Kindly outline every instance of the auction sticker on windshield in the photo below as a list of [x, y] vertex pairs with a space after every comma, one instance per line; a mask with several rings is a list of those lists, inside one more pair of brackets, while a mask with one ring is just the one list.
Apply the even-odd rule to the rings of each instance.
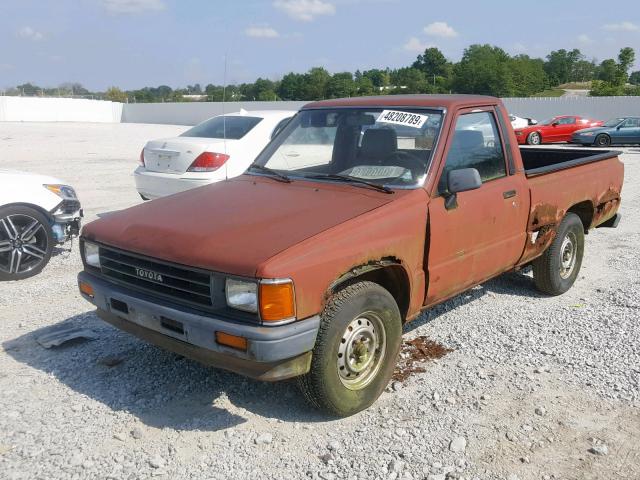
[[421, 128], [428, 119], [428, 115], [424, 115], [406, 112], [389, 110], [383, 110], [375, 122], [380, 123], [384, 123], [400, 125], [416, 128]]

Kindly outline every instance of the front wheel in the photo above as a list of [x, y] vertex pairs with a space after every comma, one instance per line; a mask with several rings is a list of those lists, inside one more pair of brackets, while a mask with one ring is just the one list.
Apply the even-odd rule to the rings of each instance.
[[532, 145], [540, 145], [542, 141], [541, 139], [541, 135], [540, 134], [536, 132], [531, 132], [527, 138], [527, 144]]
[[576, 214], [568, 213], [562, 221], [558, 229], [557, 235], [548, 249], [539, 257], [532, 262], [535, 286], [541, 291], [550, 295], [559, 295], [569, 290], [574, 283], [580, 270], [584, 251], [584, 227], [581, 220]]
[[47, 264], [52, 254], [54, 239], [51, 226], [47, 218], [40, 212], [30, 207], [18, 206], [0, 207], [0, 280], [21, 280], [38, 274]]
[[607, 135], [605, 134], [601, 134], [596, 137], [595, 141], [595, 145], [599, 147], [606, 147], [610, 146], [611, 142], [611, 138]]
[[367, 408], [380, 396], [392, 376], [401, 343], [402, 325], [399, 309], [392, 295], [386, 289], [375, 283], [366, 281], [350, 285], [332, 296], [323, 313], [309, 372], [297, 379], [300, 388], [310, 404], [331, 414], [343, 417], [354, 414]]

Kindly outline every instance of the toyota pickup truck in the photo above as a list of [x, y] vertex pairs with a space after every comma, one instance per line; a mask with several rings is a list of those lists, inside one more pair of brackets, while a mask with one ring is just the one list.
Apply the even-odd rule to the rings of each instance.
[[505, 272], [532, 266], [535, 286], [548, 295], [560, 295], [574, 285], [582, 264], [585, 234], [594, 227], [614, 227], [618, 224], [624, 168], [615, 151], [519, 147], [504, 105], [495, 97], [414, 95], [329, 100], [307, 104], [266, 147], [243, 176], [153, 201], [104, 217], [86, 226], [81, 236], [84, 269], [78, 277], [80, 291], [106, 322], [156, 345], [201, 362], [258, 379], [273, 381], [295, 377], [310, 404], [338, 416], [350, 415], [372, 405], [391, 378], [399, 351], [403, 325], [433, 306]]

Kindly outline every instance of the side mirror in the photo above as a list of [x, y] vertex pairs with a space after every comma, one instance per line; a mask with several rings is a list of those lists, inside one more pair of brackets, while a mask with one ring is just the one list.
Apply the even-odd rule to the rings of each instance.
[[452, 170], [448, 172], [447, 183], [448, 191], [452, 194], [477, 189], [481, 187], [482, 183], [478, 170], [474, 168], [465, 168], [463, 169]]
[[474, 168], [463, 168], [465, 169], [450, 170], [447, 175], [447, 191], [444, 197], [445, 199], [445, 207], [448, 211], [457, 207], [457, 193], [468, 191], [480, 188], [482, 183], [478, 170]]
[[528, 119], [528, 125], [530, 126], [537, 125], [538, 123], [538, 121], [534, 119]]
[[550, 125], [552, 125], [552, 127], [556, 127], [560, 124], [558, 122], [554, 122]]

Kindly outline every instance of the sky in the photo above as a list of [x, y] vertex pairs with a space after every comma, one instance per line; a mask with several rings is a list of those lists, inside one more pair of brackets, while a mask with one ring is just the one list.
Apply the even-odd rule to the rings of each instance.
[[[51, 88], [65, 82], [78, 82], [94, 92], [113, 86], [128, 89], [165, 85], [177, 88], [195, 84], [223, 84], [226, 58], [227, 83], [251, 82], [260, 77], [277, 80], [290, 71], [303, 72], [314, 66], [323, 66], [331, 72], [407, 66], [428, 46], [437, 46], [451, 61], [459, 60], [465, 47], [475, 43], [487, 43], [499, 46], [511, 54], [525, 53], [534, 57], [543, 57], [552, 50], [578, 48], [590, 59], [615, 58], [621, 47], [632, 46], [640, 58], [640, 9], [637, 0], [621, 0], [604, 5], [601, 0], [473, 1], [384, 0], [0, 0], [0, 89], [27, 82]], [[639, 57], [634, 68], [640, 68]]]

